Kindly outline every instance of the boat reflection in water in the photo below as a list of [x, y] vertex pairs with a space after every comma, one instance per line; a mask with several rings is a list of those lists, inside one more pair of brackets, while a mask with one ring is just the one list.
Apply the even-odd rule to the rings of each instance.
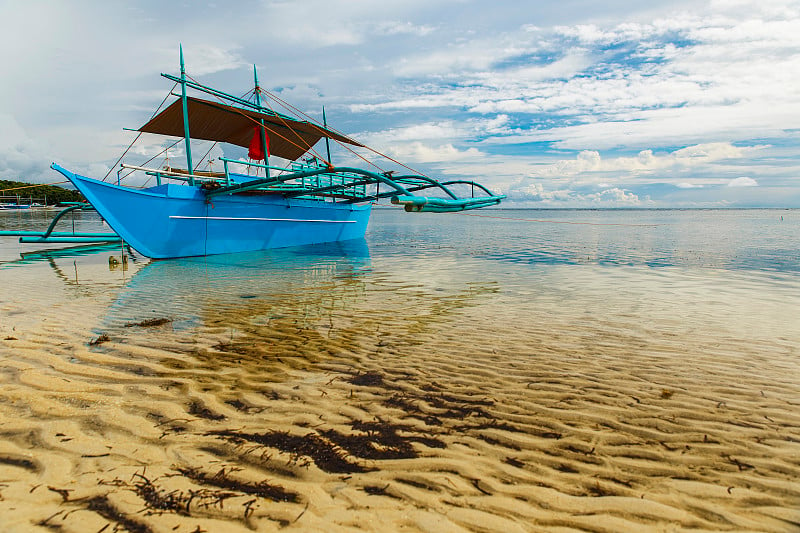
[[[131, 348], [135, 345], [157, 349], [158, 353], [188, 357], [191, 365], [218, 369], [227, 364], [244, 365], [249, 361], [263, 365], [281, 357], [280, 370], [284, 370], [287, 356], [298, 360], [305, 367], [331, 349], [329, 342], [335, 324], [347, 319], [347, 308], [363, 296], [365, 284], [361, 275], [370, 269], [369, 251], [365, 239], [360, 239], [300, 247], [150, 262], [134, 274], [109, 310], [96, 334], [105, 334]], [[147, 350], [143, 354], [132, 353], [136, 358], [156, 354]], [[267, 368], [259, 368], [257, 373], [262, 375]]]

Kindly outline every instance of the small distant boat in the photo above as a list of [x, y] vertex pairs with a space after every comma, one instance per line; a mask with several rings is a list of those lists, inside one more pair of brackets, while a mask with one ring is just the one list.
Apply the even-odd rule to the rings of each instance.
[[[19, 195], [0, 195], [0, 210], [25, 210], [33, 208], [36, 209], [46, 207], [46, 197], [43, 199], [31, 197], [33, 196], [26, 197]], [[4, 190], [9, 190], [13, 191], [21, 188], [26, 189], [34, 186], [23, 186]], [[5, 191], [0, 191], [1, 193]]]
[[[474, 182], [461, 180], [441, 182], [419, 174], [393, 176], [392, 172], [378, 172], [350, 167], [335, 167], [330, 162], [329, 141], [363, 148], [362, 144], [321, 124], [281, 114], [262, 104], [257, 75], [254, 68], [254, 101], [239, 98], [188, 79], [180, 50], [180, 77], [161, 74], [182, 87], [177, 99], [143, 125], [138, 131], [184, 138], [188, 169], [152, 168], [122, 164], [120, 170], [141, 171], [156, 179], [156, 185], [141, 189], [105, 182], [76, 174], [54, 163], [50, 166], [68, 178], [121, 239], [139, 252], [154, 259], [222, 254], [363, 238], [368, 223], [372, 202], [385, 198], [411, 212], [453, 212], [495, 205], [505, 198]], [[220, 157], [224, 172], [201, 172], [193, 165], [190, 139], [227, 143], [248, 148], [249, 162]], [[317, 155], [299, 163], [300, 158], [324, 137], [328, 158]], [[288, 168], [269, 166], [269, 156], [278, 156], [291, 162]], [[469, 186], [473, 192], [471, 197], [457, 197], [452, 185]], [[187, 96], [187, 88], [213, 96], [217, 101]], [[414, 192], [436, 189], [440, 197], [416, 196]], [[230, 166], [243, 165], [247, 172], [233, 173]], [[473, 196], [476, 188], [481, 196]]]

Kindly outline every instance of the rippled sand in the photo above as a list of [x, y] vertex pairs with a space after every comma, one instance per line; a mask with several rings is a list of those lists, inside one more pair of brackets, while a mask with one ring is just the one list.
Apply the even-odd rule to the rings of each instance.
[[789, 531], [800, 530], [800, 328], [796, 316], [800, 295], [796, 282], [710, 271], [564, 266], [522, 271], [513, 266], [476, 276], [489, 262], [382, 258], [365, 265], [302, 266], [249, 273], [251, 283], [229, 278], [232, 271], [203, 263], [134, 265], [126, 275], [108, 272], [104, 261], [54, 261], [61, 273], [43, 264], [0, 271], [5, 284], [0, 301], [0, 519], [4, 531], [269, 531], [277, 529], [332, 531], [670, 531], [674, 530]]

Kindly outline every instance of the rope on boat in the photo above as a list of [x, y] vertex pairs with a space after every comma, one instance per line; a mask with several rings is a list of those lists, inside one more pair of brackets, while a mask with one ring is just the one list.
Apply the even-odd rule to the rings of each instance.
[[[327, 166], [331, 166], [329, 162], [319, 154], [300, 137], [285, 121], [278, 113], [275, 114], [283, 121], [285, 126], [299, 137], [303, 143], [302, 145], [296, 143], [277, 132], [273, 131], [272, 133], [296, 147], [304, 150], [304, 153], [310, 151], [314, 153], [319, 159], [325, 162]], [[262, 124], [257, 120], [251, 117], [234, 107], [231, 107], [234, 109], [245, 118], [251, 121], [258, 127], [262, 127]], [[186, 77], [190, 79], [198, 85], [202, 85], [195, 79], [186, 73]], [[212, 95], [222, 103], [225, 103], [222, 98], [216, 95]], [[275, 111], [270, 108], [273, 112]]]
[[[165, 148], [160, 152], [146, 161], [140, 166], [144, 166], [146, 165], [161, 155], [165, 153], [170, 149], [174, 147], [178, 144], [183, 141], [183, 139], [179, 139], [169, 146]], [[133, 174], [137, 170], [132, 170], [123, 176], [120, 180], [124, 179]], [[144, 183], [142, 187], [146, 186], [148, 182], [152, 179], [151, 175]], [[168, 153], [166, 160], [168, 164], [169, 156]]]
[[115, 163], [110, 167], [107, 173], [102, 180], [104, 183], [108, 177], [112, 172], [116, 166], [128, 152], [138, 140], [141, 136], [143, 132], [139, 132], [137, 135], [125, 150], [119, 157]]
[[[267, 96], [265, 102], [270, 111], [301, 141], [300, 145], [276, 131], [271, 132], [290, 144], [307, 152], [313, 153], [316, 158], [324, 163], [328, 168], [333, 169], [332, 163], [325, 158], [303, 139], [301, 135], [286, 122], [281, 113], [277, 113], [269, 103], [268, 98], [272, 99], [299, 117], [304, 117], [312, 124], [340, 135], [345, 136], [345, 134], [326, 125], [321, 125], [319, 121], [290, 104], [269, 91], [259, 86], [245, 94], [258, 92]], [[434, 181], [431, 177], [371, 147], [361, 144], [364, 148], [400, 166], [421, 177]], [[382, 167], [366, 158], [342, 142], [334, 138], [333, 140], [369, 165], [374, 167], [384, 174], [388, 174]], [[103, 180], [104, 182], [116, 166], [129, 151], [143, 133], [139, 133], [109, 170]], [[156, 115], [179, 83], [176, 82], [151, 117]], [[240, 115], [254, 123], [258, 127], [263, 125], [256, 119], [233, 107]], [[180, 139], [143, 163], [145, 165], [179, 143]], [[208, 155], [216, 144], [215, 142], [199, 162], [202, 162]], [[198, 81], [186, 73], [187, 78], [200, 85]], [[132, 171], [119, 178], [120, 181], [136, 171]], [[214, 95], [220, 102], [224, 103], [220, 96]], [[149, 177], [145, 184], [150, 181]], [[200, 168], [198, 164], [195, 168]], [[193, 169], [189, 169], [192, 173]]]
[[[315, 119], [292, 105], [266, 90], [262, 89], [263, 93], [274, 100], [279, 103], [288, 110], [293, 111], [296, 115], [304, 117], [315, 125], [324, 127], [335, 133], [345, 136], [345, 134], [333, 128], [326, 125], [320, 125], [318, 120]], [[365, 162], [379, 170], [380, 172], [385, 173], [385, 170], [374, 162], [370, 161], [345, 144], [340, 141], [333, 139], [338, 144]], [[378, 152], [365, 145], [364, 147], [378, 154]], [[419, 173], [414, 170], [407, 167], [405, 167], [414, 172]]]
[[[122, 154], [117, 160], [109, 169], [108, 173], [103, 177], [102, 181], [105, 182], [108, 177], [112, 172], [116, 166], [128, 152], [138, 140], [141, 136], [143, 132], [139, 132], [137, 136], [133, 140]], [[151, 119], [158, 113], [170, 95], [177, 85], [177, 81], [167, 94], [158, 107], [155, 112], [151, 115]], [[125, 177], [129, 176], [132, 173], [129, 173], [124, 176]]]
[[[433, 179], [421, 172], [400, 162], [393, 158], [367, 145], [362, 145], [368, 150], [414, 173], [427, 178]], [[262, 89], [263, 92], [283, 105], [288, 109], [292, 110], [319, 126], [318, 121], [300, 110], [271, 93]], [[337, 143], [367, 163], [377, 168], [382, 172], [386, 171], [376, 164], [368, 160], [359, 154], [354, 150], [340, 141], [333, 139]], [[335, 133], [345, 136], [345, 134], [331, 127], [325, 126]]]
[[[295, 134], [302, 143], [308, 146], [307, 151], [311, 151], [314, 155], [316, 157], [325, 163], [327, 167], [332, 167], [332, 164], [323, 157], [310, 145], [303, 140], [301, 135], [288, 125], [285, 119], [270, 106], [268, 100], [264, 102], [267, 106], [281, 121], [284, 125], [286, 127]], [[291, 143], [298, 147], [301, 148], [304, 146]], [[264, 92], [259, 86], [257, 91]]]
[[0, 192], [12, 191], [17, 190], [46, 186], [61, 184], [66, 183], [70, 180], [64, 180], [62, 181], [55, 182], [43, 184], [36, 184], [30, 185], [11, 188], [5, 189], [0, 189]]
[[[199, 161], [194, 170], [195, 171], [200, 168], [200, 166], [205, 158], [208, 156], [213, 149], [213, 148], [219, 143], [215, 141], [211, 146], [209, 149]], [[207, 163], [209, 166], [211, 163], [210, 159]]]
[[[165, 148], [160, 152], [146, 161], [140, 166], [144, 166], [152, 161], [178, 144], [183, 141], [183, 139], [179, 139], [173, 143]], [[121, 181], [137, 171], [136, 170], [132, 170], [120, 178], [120, 182]]]

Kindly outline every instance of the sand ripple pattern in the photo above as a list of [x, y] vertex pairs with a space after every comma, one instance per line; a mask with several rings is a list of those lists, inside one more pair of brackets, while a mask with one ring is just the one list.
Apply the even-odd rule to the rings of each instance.
[[250, 531], [254, 530], [411, 531], [795, 531], [800, 529], [800, 376], [798, 365], [799, 330], [785, 310], [799, 307], [800, 293], [793, 279], [784, 280], [780, 291], [767, 291], [775, 282], [754, 277], [723, 283], [716, 275], [664, 270], [556, 266], [540, 272], [493, 271], [477, 281], [458, 272], [486, 269], [481, 260], [419, 264], [397, 258], [374, 260], [368, 268], [332, 263], [259, 273], [258, 290], [213, 271], [175, 279], [169, 262], [149, 264], [119, 287], [88, 265], [84, 284], [72, 285], [29, 270], [14, 276], [32, 299], [0, 299], [0, 417], [0, 521], [6, 531]]

